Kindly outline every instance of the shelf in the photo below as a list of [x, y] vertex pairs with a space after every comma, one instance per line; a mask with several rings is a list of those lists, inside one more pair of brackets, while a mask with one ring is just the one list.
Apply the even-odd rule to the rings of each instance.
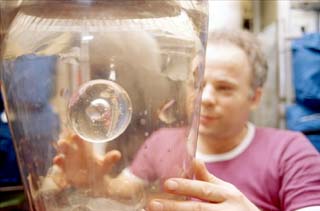
[[307, 0], [309, 1], [305, 0], [301, 0], [303, 1], [295, 1], [291, 3], [291, 7], [292, 9], [296, 9], [311, 10], [320, 11], [320, 1], [315, 0], [313, 1]]

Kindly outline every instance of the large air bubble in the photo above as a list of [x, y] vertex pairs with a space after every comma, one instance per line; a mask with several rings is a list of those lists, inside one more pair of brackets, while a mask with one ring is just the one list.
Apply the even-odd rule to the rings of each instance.
[[70, 100], [68, 108], [69, 108], [69, 117], [70, 123], [75, 133], [85, 140], [91, 142], [105, 142], [112, 141], [124, 132], [130, 122], [132, 114], [132, 105], [129, 96], [125, 90], [115, 82], [107, 80], [92, 80], [82, 85], [73, 95]]

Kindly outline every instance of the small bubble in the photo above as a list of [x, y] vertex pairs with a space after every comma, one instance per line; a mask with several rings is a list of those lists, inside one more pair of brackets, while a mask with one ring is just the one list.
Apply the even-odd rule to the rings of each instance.
[[146, 132], [144, 134], [146, 137], [150, 135], [148, 134], [150, 133]]
[[155, 191], [156, 189], [157, 191], [157, 187], [154, 185], [152, 185], [151, 188], [151, 190]]
[[111, 121], [110, 119], [112, 114], [111, 111], [112, 113], [111, 107], [107, 100], [103, 99], [94, 99], [86, 109], [85, 111], [89, 118], [92, 122], [101, 121]]
[[142, 125], [146, 125], [146, 119], [140, 119], [140, 124]]

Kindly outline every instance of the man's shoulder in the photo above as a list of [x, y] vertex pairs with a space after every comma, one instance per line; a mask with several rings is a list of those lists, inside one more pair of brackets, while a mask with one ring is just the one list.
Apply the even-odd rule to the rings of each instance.
[[149, 145], [153, 145], [156, 148], [162, 146], [169, 146], [182, 140], [186, 139], [187, 135], [188, 132], [186, 128], [160, 128], [152, 133], [150, 137], [148, 138], [147, 142]]
[[188, 133], [186, 128], [160, 128], [159, 130], [155, 131], [152, 135], [153, 138], [162, 138], [160, 139], [166, 138], [175, 139], [179, 139]]
[[278, 142], [281, 141], [291, 141], [294, 139], [306, 139], [304, 135], [300, 132], [287, 130], [286, 129], [282, 129], [267, 127], [257, 127], [255, 131], [255, 139], [260, 139]]
[[262, 147], [265, 150], [271, 150], [275, 155], [278, 151], [281, 154], [286, 154], [290, 155], [298, 153], [299, 155], [301, 152], [306, 153], [317, 154], [317, 152], [305, 135], [300, 132], [282, 129], [259, 127], [261, 128], [256, 128], [254, 139], [254, 143], [258, 146]]

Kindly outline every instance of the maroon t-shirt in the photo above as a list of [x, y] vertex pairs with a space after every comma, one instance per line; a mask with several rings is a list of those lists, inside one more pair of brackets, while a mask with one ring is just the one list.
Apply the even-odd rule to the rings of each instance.
[[153, 133], [145, 142], [140, 148], [133, 161], [130, 167], [131, 172], [137, 176], [147, 181], [163, 181], [171, 177], [191, 177], [191, 162], [194, 156], [188, 152], [187, 148], [188, 142], [187, 137], [188, 135], [186, 129], [180, 128], [164, 128], [166, 129], [161, 129]]
[[[275, 211], [292, 211], [304, 207], [320, 205], [320, 155], [305, 137], [300, 133], [268, 128], [256, 128], [251, 144], [240, 154], [229, 160], [214, 162], [207, 162], [206, 164], [209, 171], [216, 176], [235, 185], [241, 191], [257, 206], [262, 210]], [[153, 134], [140, 150], [131, 166], [131, 172], [143, 179], [150, 181], [160, 178], [161, 180], [181, 174], [181, 165], [189, 164], [189, 160], [184, 164], [184, 158], [187, 153], [185, 141], [186, 135], [183, 129], [163, 129]]]

